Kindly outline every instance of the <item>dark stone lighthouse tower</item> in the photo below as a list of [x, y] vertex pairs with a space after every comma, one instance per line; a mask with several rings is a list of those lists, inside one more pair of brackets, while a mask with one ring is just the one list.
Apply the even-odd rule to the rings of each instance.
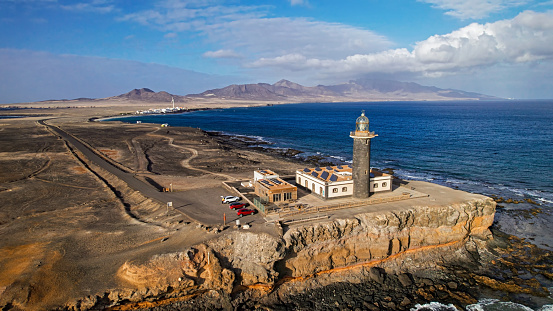
[[370, 144], [371, 138], [378, 136], [373, 132], [369, 132], [369, 119], [365, 116], [365, 112], [363, 110], [361, 116], [357, 118], [355, 131], [350, 133], [350, 137], [354, 139], [353, 150], [353, 163], [352, 167], [353, 187], [353, 198], [368, 198], [370, 194]]

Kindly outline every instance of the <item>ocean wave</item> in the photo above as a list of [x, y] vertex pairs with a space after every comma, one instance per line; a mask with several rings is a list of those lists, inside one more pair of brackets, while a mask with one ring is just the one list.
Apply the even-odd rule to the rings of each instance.
[[466, 310], [469, 311], [527, 311], [535, 311], [530, 308], [523, 305], [512, 302], [503, 302], [496, 299], [481, 299], [478, 303], [466, 306]]
[[425, 304], [421, 305], [416, 303], [415, 307], [410, 309], [410, 311], [457, 311], [456, 307], [452, 304], [446, 305], [436, 302], [432, 302]]
[[252, 140], [261, 143], [275, 144], [272, 142], [264, 137], [256, 135], [247, 135], [237, 134], [229, 132], [223, 131], [219, 131], [220, 135], [228, 136], [233, 138], [245, 140]]
[[345, 157], [341, 156], [332, 156], [332, 155], [328, 157], [339, 160], [343, 162], [347, 162]]
[[430, 172], [416, 172], [399, 168], [394, 170], [396, 176], [403, 179], [426, 181], [431, 182], [450, 187], [457, 188], [461, 190], [470, 192], [509, 198], [515, 197], [522, 198], [528, 198], [541, 203], [545, 206], [553, 207], [553, 192], [547, 192], [547, 191], [509, 186], [500, 183], [494, 184], [487, 182], [476, 180], [470, 180], [441, 175]]

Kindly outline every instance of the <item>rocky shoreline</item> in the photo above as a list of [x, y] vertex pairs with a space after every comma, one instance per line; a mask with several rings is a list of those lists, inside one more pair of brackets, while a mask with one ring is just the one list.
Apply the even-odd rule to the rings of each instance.
[[331, 310], [338, 309], [407, 310], [415, 304], [439, 300], [462, 306], [477, 301], [477, 279], [474, 273], [480, 271], [483, 264], [490, 262], [494, 245], [488, 228], [493, 220], [495, 202], [480, 196], [472, 201], [448, 206], [423, 207], [397, 211], [358, 214], [351, 218], [326, 221], [284, 228], [284, 236], [278, 237], [250, 232], [235, 231], [212, 239], [182, 252], [157, 256], [143, 264], [127, 264], [120, 268], [118, 274], [133, 291], [113, 291], [107, 294], [109, 301], [96, 301], [95, 309], [111, 305], [113, 310], [135, 309], [164, 310], [201, 309], [249, 310], [264, 309], [313, 309]]
[[[242, 310], [270, 309], [275, 310], [340, 310], [344, 309], [375, 310], [408, 310], [416, 305], [437, 301], [443, 304], [451, 304], [458, 308], [477, 303], [481, 298], [491, 298], [518, 303], [537, 309], [543, 305], [552, 304], [550, 289], [553, 284], [553, 259], [551, 253], [521, 239], [506, 234], [491, 226], [493, 234], [484, 239], [472, 238], [455, 247], [442, 251], [431, 252], [427, 255], [409, 258], [414, 264], [408, 269], [394, 270], [403, 263], [391, 264], [392, 270], [379, 267], [362, 268], [346, 273], [342, 271], [312, 280], [289, 281], [286, 277], [275, 280], [277, 286], [268, 289], [255, 282], [251, 285], [235, 287], [230, 294], [223, 291], [208, 291], [196, 297], [183, 301], [164, 303], [143, 310], [229, 309]], [[238, 137], [217, 132], [205, 132], [229, 151], [247, 149], [294, 161], [316, 165], [326, 165], [322, 158], [298, 158], [299, 150], [267, 148], [262, 146], [269, 143], [246, 137]], [[509, 199], [496, 199], [497, 201], [510, 203]], [[257, 285], [263, 289], [250, 289]]]
[[[492, 234], [486, 239], [472, 238], [460, 246], [441, 251], [432, 252], [419, 258], [408, 258], [414, 262], [410, 269], [389, 270], [379, 267], [357, 269], [353, 267], [351, 272], [330, 273], [321, 280], [302, 280], [290, 282], [286, 277], [277, 280], [275, 288], [254, 291], [247, 287], [239, 286], [229, 294], [219, 291], [196, 297], [189, 300], [159, 305], [145, 310], [225, 309], [246, 310], [268, 309], [273, 310], [351, 310], [406, 310], [418, 305], [437, 301], [443, 304], [450, 304], [459, 309], [476, 303], [483, 298], [490, 298], [523, 304], [534, 309], [553, 303], [550, 290], [553, 285], [553, 259], [551, 253], [521, 239], [504, 233], [491, 226]], [[314, 165], [326, 165], [322, 158], [298, 158], [299, 150], [266, 148], [262, 147], [266, 142], [247, 137], [240, 137], [214, 132], [207, 132], [211, 137], [230, 150], [245, 148], [274, 156]], [[502, 202], [510, 203], [508, 199], [498, 199]]]
[[[551, 255], [528, 243], [494, 230], [494, 239], [490, 240], [472, 239], [464, 245], [405, 257], [387, 262], [376, 267], [354, 267], [299, 280], [285, 279], [273, 287], [269, 288], [260, 284], [235, 288], [231, 290], [222, 288], [202, 291], [196, 295], [180, 295], [172, 299], [169, 292], [146, 299], [150, 304], [138, 303], [113, 307], [108, 310], [312, 310], [411, 310], [417, 305], [423, 305], [432, 302], [440, 302], [441, 306], [449, 305], [461, 310], [468, 305], [474, 305], [484, 297], [519, 303], [536, 310], [540, 307], [552, 304], [549, 291], [533, 279], [528, 279], [529, 274], [535, 278], [551, 277], [550, 269], [552, 261]], [[407, 272], [393, 271], [407, 259], [413, 267]], [[521, 263], [525, 262], [514, 272], [512, 267]], [[438, 310], [436, 308], [419, 310]], [[514, 250], [516, 254], [508, 254]], [[444, 308], [439, 310], [451, 310]]]
[[[448, 192], [447, 198], [460, 195], [469, 197], [460, 204], [423, 204], [413, 209], [373, 212], [292, 226], [283, 226], [281, 236], [250, 230], [226, 229], [220, 232], [189, 222], [175, 222], [170, 228], [161, 226], [166, 216], [165, 206], [150, 204], [135, 192], [125, 190], [120, 194], [131, 198], [130, 207], [142, 222], [129, 218], [123, 206], [78, 163], [56, 137], [31, 122], [14, 124], [5, 128], [6, 137], [14, 138], [2, 146], [16, 154], [28, 149], [29, 155], [45, 153], [48, 157], [35, 157], [36, 168], [21, 164], [22, 177], [17, 179], [5, 173], [2, 194], [12, 199], [14, 208], [6, 217], [1, 230], [10, 234], [10, 243], [2, 242], [0, 264], [11, 267], [9, 289], [0, 287], [3, 310], [44, 309], [75, 310], [183, 310], [212, 309], [235, 310], [378, 310], [409, 310], [417, 305], [434, 301], [452, 304], [460, 308], [477, 302], [482, 297], [518, 302], [533, 308], [552, 303], [549, 290], [553, 277], [551, 253], [524, 240], [501, 233], [492, 225], [495, 203], [484, 196], [465, 193], [436, 185], [435, 189]], [[155, 169], [172, 174], [181, 173], [184, 179], [197, 172], [184, 170], [179, 166], [161, 166], [179, 162], [159, 155], [169, 154], [168, 138], [175, 138], [177, 144], [197, 148], [203, 157], [192, 164], [207, 169], [216, 162], [218, 172], [244, 174], [272, 157], [305, 164], [301, 159], [285, 154], [274, 154], [270, 147], [238, 155], [250, 142], [229, 142], [225, 136], [207, 135], [199, 130], [172, 128], [162, 132], [166, 139], [147, 135], [158, 128], [146, 125], [99, 124], [95, 122], [79, 123], [61, 125], [70, 132], [117, 159], [121, 164], [133, 169], [137, 154], [131, 152], [133, 143], [143, 146]], [[27, 205], [36, 209], [21, 214], [18, 203], [29, 199], [24, 189], [40, 189]], [[28, 269], [17, 275], [19, 264], [29, 257]], [[5, 159], [0, 163], [7, 167], [18, 164], [17, 159]], [[83, 201], [68, 207], [67, 201], [75, 197]], [[59, 182], [69, 178], [75, 183], [72, 188]], [[128, 141], [129, 149], [118, 149], [122, 141]], [[174, 155], [174, 160], [189, 157], [184, 153]], [[275, 161], [270, 164], [277, 168], [286, 161]], [[58, 202], [50, 196], [54, 190], [57, 195]], [[415, 182], [415, 188], [428, 183]], [[121, 191], [123, 184], [113, 183]]]
[[228, 148], [228, 150], [242, 150], [246, 149], [276, 157], [316, 166], [330, 166], [343, 163], [332, 162], [326, 157], [319, 155], [305, 155], [305, 152], [300, 150], [289, 148], [271, 148], [272, 143], [262, 140], [247, 136], [221, 133], [222, 132], [210, 131], [205, 131], [209, 136], [213, 138], [219, 143]]

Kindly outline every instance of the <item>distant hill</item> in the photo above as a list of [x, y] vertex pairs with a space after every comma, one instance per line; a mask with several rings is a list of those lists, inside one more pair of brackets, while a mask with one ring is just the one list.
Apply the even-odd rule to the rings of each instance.
[[111, 97], [94, 99], [90, 98], [62, 99], [41, 101], [36, 103], [46, 107], [55, 106], [86, 106], [103, 105], [116, 102], [120, 105], [130, 104], [137, 105], [166, 104], [168, 108], [173, 98], [176, 104], [189, 104], [193, 101], [207, 103], [212, 103], [218, 100], [237, 102], [241, 101], [294, 103], [309, 102], [337, 102], [360, 101], [395, 101], [400, 100], [409, 101], [466, 100], [498, 100], [502, 98], [466, 91], [451, 89], [443, 89], [432, 86], [425, 86], [411, 82], [402, 82], [389, 80], [367, 79], [350, 80], [349, 82], [335, 85], [320, 85], [308, 87], [284, 79], [272, 84], [264, 83], [232, 85], [217, 89], [208, 90], [198, 94], [190, 94], [185, 96], [172, 94], [164, 91], [156, 92], [148, 88], [134, 89], [126, 93]]
[[154, 102], [165, 102], [170, 103], [174, 98], [175, 103], [180, 102], [186, 102], [187, 100], [186, 96], [174, 95], [164, 91], [156, 92], [150, 89], [146, 88], [139, 89], [135, 89], [127, 93], [112, 97], [106, 99], [111, 99], [115, 98], [120, 99], [125, 99], [137, 101]]
[[401, 100], [495, 100], [499, 98], [482, 94], [451, 89], [443, 89], [432, 86], [425, 86], [411, 82], [403, 82], [388, 80], [366, 79], [359, 79], [340, 84], [327, 86], [323, 85], [308, 87], [286, 80], [281, 80], [273, 84], [264, 83], [232, 85], [223, 88], [207, 90], [199, 94], [190, 94], [185, 96], [175, 95], [164, 91], [156, 92], [147, 88], [135, 89], [127, 93], [99, 100], [109, 100], [113, 99], [159, 103], [171, 103], [172, 98], [177, 103], [182, 103], [197, 99], [210, 100], [228, 100], [269, 101], [292, 102], [321, 102], [344, 101]]
[[308, 87], [286, 80], [281, 80], [271, 85], [266, 83], [232, 85], [222, 88], [209, 90], [199, 94], [191, 94], [186, 97], [199, 98], [210, 98], [273, 101], [306, 101], [313, 100], [317, 101], [340, 100], [344, 101], [349, 100], [447, 100], [455, 99], [491, 100], [499, 98], [482, 94], [450, 89], [442, 89], [430, 86], [423, 86], [416, 83], [387, 80], [365, 79], [358, 79], [341, 84], [328, 86], [320, 85], [313, 87]]

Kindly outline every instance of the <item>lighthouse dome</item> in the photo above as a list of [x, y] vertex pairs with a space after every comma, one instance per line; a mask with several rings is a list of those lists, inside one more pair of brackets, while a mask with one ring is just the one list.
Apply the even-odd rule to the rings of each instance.
[[368, 132], [369, 130], [369, 120], [365, 115], [365, 111], [362, 111], [361, 116], [358, 117], [356, 121], [356, 132]]

